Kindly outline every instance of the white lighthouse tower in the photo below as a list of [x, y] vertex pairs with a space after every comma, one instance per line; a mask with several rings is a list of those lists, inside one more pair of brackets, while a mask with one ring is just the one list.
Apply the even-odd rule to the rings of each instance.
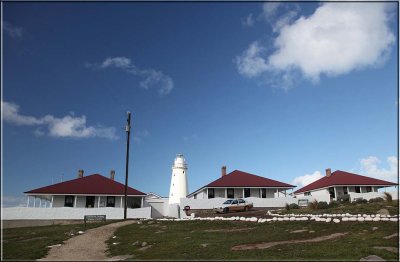
[[177, 154], [175, 158], [174, 163], [172, 167], [172, 173], [170, 189], [169, 198], [169, 204], [179, 204], [180, 202], [180, 198], [185, 198], [188, 194], [187, 170], [187, 165], [183, 155], [181, 154]]

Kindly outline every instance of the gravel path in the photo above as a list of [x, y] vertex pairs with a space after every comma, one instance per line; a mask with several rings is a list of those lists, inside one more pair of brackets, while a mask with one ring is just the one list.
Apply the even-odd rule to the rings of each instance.
[[137, 221], [132, 220], [126, 221], [114, 223], [99, 227], [87, 230], [84, 234], [71, 238], [66, 241], [60, 246], [56, 246], [51, 248], [47, 256], [39, 260], [42, 261], [54, 261], [58, 260], [65, 261], [93, 261], [106, 260], [110, 261], [119, 260], [119, 258], [111, 258], [106, 256], [107, 245], [106, 245], [105, 241], [112, 237], [116, 229], [122, 226], [129, 225], [127, 224], [137, 223]]

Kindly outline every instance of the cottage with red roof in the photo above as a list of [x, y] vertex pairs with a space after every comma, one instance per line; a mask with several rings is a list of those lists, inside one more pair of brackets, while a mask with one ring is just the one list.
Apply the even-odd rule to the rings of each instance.
[[[381, 196], [377, 189], [395, 186], [399, 185], [398, 184], [382, 180], [359, 175], [338, 170], [332, 173], [329, 167], [326, 171], [326, 176], [294, 192], [294, 196], [311, 196], [320, 201], [324, 201], [328, 202], [342, 198], [350, 197], [351, 202], [356, 198], [363, 198], [368, 200], [375, 197]], [[395, 194], [394, 199], [399, 197]]]
[[[78, 170], [78, 178], [24, 192], [28, 197], [28, 202], [27, 207], [37, 207], [37, 199], [39, 199], [38, 208], [43, 206], [48, 207], [67, 207], [90, 208], [112, 207], [123, 208], [124, 206], [125, 185], [114, 180], [115, 175], [115, 171], [112, 170], [110, 174], [110, 179], [99, 174], [94, 174], [84, 177], [84, 170]], [[127, 208], [138, 208], [143, 207], [143, 201], [146, 194], [128, 186], [127, 193]], [[32, 197], [33, 201], [29, 202]]]
[[200, 188], [187, 196], [187, 198], [198, 199], [225, 198], [244, 198], [248, 197], [267, 198], [286, 197], [286, 191], [295, 187], [295, 186], [274, 180], [240, 171], [236, 170], [226, 175], [226, 166], [223, 166], [221, 170], [221, 177], [218, 179]]

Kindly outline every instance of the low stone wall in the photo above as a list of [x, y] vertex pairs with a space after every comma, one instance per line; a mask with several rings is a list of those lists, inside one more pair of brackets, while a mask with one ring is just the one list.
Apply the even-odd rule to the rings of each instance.
[[[15, 207], [9, 208], [2, 208], [2, 220], [62, 220], [66, 220], [83, 219], [85, 215], [106, 215], [106, 219], [123, 219], [124, 215], [124, 209], [122, 208], [72, 208], [68, 207], [50, 208], [37, 208]], [[127, 218], [151, 218], [151, 207], [144, 207], [146, 208], [127, 209]]]

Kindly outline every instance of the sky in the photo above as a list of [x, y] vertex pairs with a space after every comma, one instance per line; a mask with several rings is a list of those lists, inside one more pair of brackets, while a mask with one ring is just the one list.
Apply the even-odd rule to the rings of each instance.
[[51, 184], [76, 178], [79, 169], [83, 169], [86, 175], [97, 173], [108, 176], [111, 169], [116, 170], [116, 180], [125, 183], [126, 111], [132, 112], [132, 128], [129, 165], [129, 185], [141, 191], [167, 196], [170, 184], [172, 164], [176, 154], [184, 154], [188, 165], [189, 193], [219, 178], [222, 166], [227, 165], [227, 172], [239, 170], [296, 185], [297, 189], [323, 176], [327, 167], [391, 181], [398, 181], [397, 129], [398, 123], [398, 22], [397, 3], [292, 3], [288, 2], [216, 3], [149, 3], [121, 2], [117, 3], [51, 2], [29, 3], [7, 2], [3, 4], [2, 163], [2, 182], [3, 206], [23, 205], [26, 201], [23, 192]]

